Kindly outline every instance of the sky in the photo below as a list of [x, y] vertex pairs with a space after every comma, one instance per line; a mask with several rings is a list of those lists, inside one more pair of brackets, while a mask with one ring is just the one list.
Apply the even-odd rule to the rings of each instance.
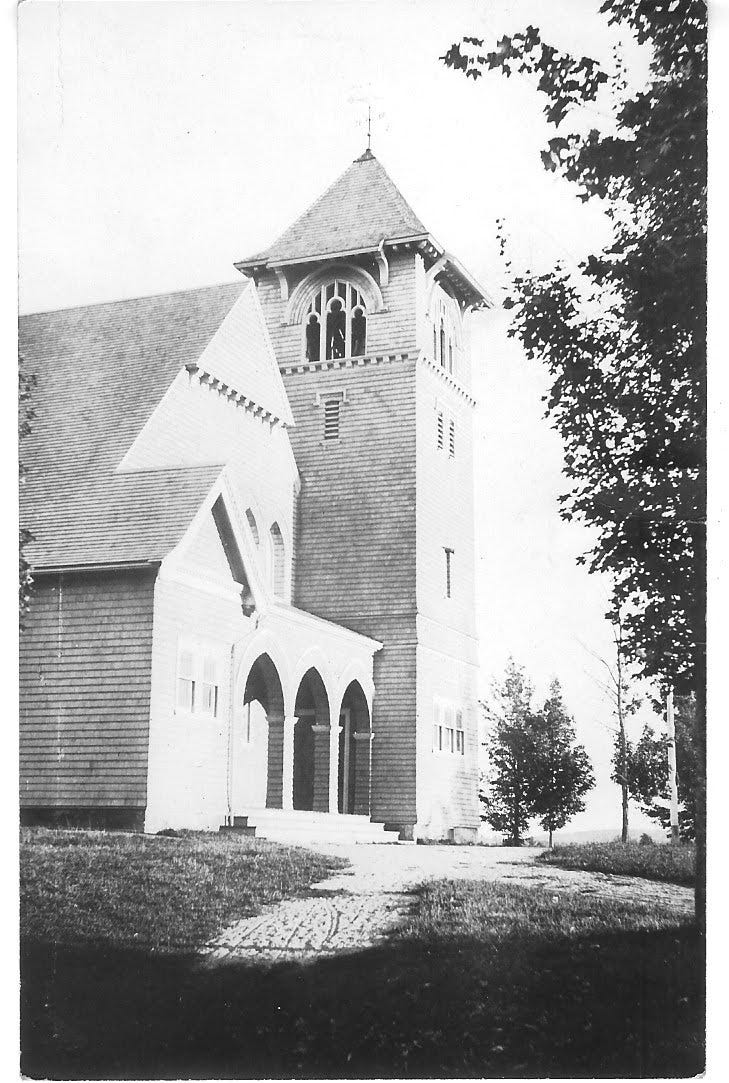
[[[25, 3], [19, 9], [19, 232], [21, 312], [30, 312], [236, 280], [233, 261], [266, 247], [366, 147], [367, 107], [372, 109], [372, 148], [428, 229], [500, 300], [505, 283], [496, 241], [496, 219], [503, 218], [515, 263], [545, 270], [560, 258], [572, 266], [609, 238], [601, 207], [579, 202], [565, 181], [543, 170], [539, 154], [549, 135], [538, 96], [527, 79], [490, 74], [475, 83], [446, 68], [438, 58], [466, 33], [492, 39], [534, 23], [555, 44], [609, 64], [618, 39], [598, 13], [599, 0], [253, 0], [241, 3]], [[477, 597], [483, 696], [511, 653], [531, 675], [538, 701], [558, 675], [580, 739], [592, 757], [598, 784], [569, 830], [620, 827], [620, 794], [608, 777], [612, 742], [610, 705], [600, 687], [613, 652], [610, 627], [604, 619], [610, 585], [576, 564], [591, 540], [580, 526], [560, 521], [556, 500], [563, 490], [561, 442], [543, 416], [544, 370], [507, 337], [509, 314], [499, 307], [474, 317], [472, 333], [476, 395]], [[610, 100], [605, 98], [576, 118], [582, 128], [610, 124]], [[646, 76], [645, 53], [623, 40], [634, 86]], [[636, 832], [649, 824], [635, 812]]]

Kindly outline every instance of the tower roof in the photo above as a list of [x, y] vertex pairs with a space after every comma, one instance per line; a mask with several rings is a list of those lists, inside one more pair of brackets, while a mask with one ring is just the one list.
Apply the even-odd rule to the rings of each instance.
[[268, 249], [235, 263], [236, 268], [245, 273], [255, 274], [265, 269], [374, 252], [388, 246], [405, 245], [419, 249], [431, 264], [441, 258], [444, 272], [475, 306], [491, 303], [485, 291], [453, 257], [449, 256], [427, 230], [379, 161], [368, 148], [334, 182]]

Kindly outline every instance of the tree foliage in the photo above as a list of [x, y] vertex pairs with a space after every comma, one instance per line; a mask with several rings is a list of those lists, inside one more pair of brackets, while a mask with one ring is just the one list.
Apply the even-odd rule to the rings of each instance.
[[551, 684], [550, 693], [541, 712], [535, 716], [533, 727], [536, 735], [534, 788], [535, 794], [533, 810], [544, 830], [548, 832], [550, 848], [554, 831], [563, 828], [573, 816], [585, 809], [584, 796], [594, 787], [595, 781], [591, 765], [584, 747], [577, 743], [573, 721], [566, 712], [559, 681], [555, 679]]
[[[18, 367], [18, 432], [19, 446], [31, 430], [31, 423], [35, 416], [31, 401], [32, 393], [36, 383], [35, 375], [26, 373], [22, 356], [20, 356]], [[33, 580], [25, 552], [26, 545], [34, 539], [32, 533], [21, 524], [19, 528], [19, 615], [21, 631], [29, 607]], [[19, 450], [19, 483], [22, 487], [26, 472]]]
[[[573, 58], [543, 41], [536, 27], [505, 37], [490, 51], [479, 38], [469, 37], [447, 50], [444, 63], [476, 79], [488, 70], [532, 76], [545, 99], [545, 118], [560, 130], [541, 153], [546, 169], [556, 170], [575, 185], [581, 198], [600, 197], [613, 223], [613, 242], [607, 250], [590, 255], [575, 274], [559, 263], [548, 274], [513, 273], [511, 303], [516, 311], [510, 333], [519, 337], [528, 356], [542, 359], [552, 377], [546, 412], [563, 439], [569, 491], [562, 497], [562, 516], [582, 520], [594, 529], [597, 541], [587, 558], [591, 570], [610, 573], [615, 585], [614, 604], [623, 611], [627, 647], [646, 675], [669, 678], [679, 694], [703, 683], [705, 546], [706, 5], [699, 0], [605, 0], [600, 10], [611, 24], [619, 24], [653, 49], [649, 86], [628, 97], [622, 71], [607, 73], [591, 57]], [[618, 101], [614, 130], [581, 136], [568, 130], [573, 110], [597, 99], [608, 81]]]
[[566, 713], [559, 682], [554, 680], [542, 711], [535, 711], [532, 706], [533, 689], [523, 669], [510, 658], [503, 680], [495, 685], [491, 702], [487, 706], [487, 715], [490, 725], [487, 741], [488, 767], [481, 799], [484, 805], [483, 817], [495, 830], [504, 832], [511, 844], [520, 845], [531, 819], [537, 818], [549, 835], [551, 845], [553, 831], [563, 827], [584, 805], [583, 797], [595, 783], [592, 769], [584, 748], [576, 742], [573, 722]]
[[[637, 741], [627, 741], [627, 779], [630, 796], [639, 803], [644, 814], [660, 823], [667, 830], [670, 824], [668, 756], [668, 739], [666, 734], [658, 734], [646, 723]], [[681, 806], [679, 821], [680, 834], [686, 838], [695, 838], [696, 804], [696, 772], [697, 768], [694, 738], [695, 720], [695, 701], [690, 697], [682, 697], [676, 702], [675, 731], [678, 787]], [[612, 779], [620, 782], [620, 757], [618, 743], [616, 739], [612, 763]]]
[[534, 802], [532, 753], [535, 739], [531, 706], [533, 690], [522, 667], [509, 658], [503, 680], [494, 686], [492, 698], [486, 706], [486, 714], [490, 727], [486, 742], [488, 765], [482, 797], [484, 808], [482, 816], [495, 831], [504, 832], [513, 844], [518, 845], [527, 829]]

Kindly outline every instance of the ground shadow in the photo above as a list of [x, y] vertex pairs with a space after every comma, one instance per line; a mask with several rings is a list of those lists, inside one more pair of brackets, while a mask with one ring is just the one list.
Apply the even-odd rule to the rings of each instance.
[[692, 928], [621, 933], [549, 942], [521, 937], [490, 946], [482, 940], [450, 939], [426, 943], [397, 937], [379, 947], [301, 965], [290, 963], [261, 967], [238, 963], [204, 968], [197, 957], [156, 955], [149, 952], [25, 943], [22, 950], [22, 1071], [33, 1078], [303, 1078], [576, 1076], [679, 1077], [694, 1075], [703, 1069], [703, 967], [698, 936]]

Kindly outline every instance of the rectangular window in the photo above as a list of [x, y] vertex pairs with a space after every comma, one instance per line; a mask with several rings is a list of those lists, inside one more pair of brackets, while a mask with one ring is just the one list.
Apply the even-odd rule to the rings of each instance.
[[452, 558], [455, 551], [449, 548], [445, 548], [446, 566], [446, 597], [451, 599], [452, 593]]
[[219, 687], [217, 680], [217, 668], [214, 660], [206, 656], [203, 662], [203, 678], [201, 688], [201, 712], [212, 716], [217, 717]]
[[195, 700], [195, 686], [192, 650], [181, 650], [179, 657], [177, 692], [177, 705], [180, 709], [191, 712], [194, 710]]
[[324, 440], [328, 441], [339, 439], [340, 431], [340, 420], [341, 398], [329, 398], [324, 400]]
[[455, 750], [457, 754], [465, 755], [465, 734], [463, 726], [463, 713], [459, 708], [456, 712], [456, 727], [455, 732], [456, 746]]
[[209, 649], [194, 643], [180, 646], [178, 656], [177, 691], [176, 702], [178, 710], [187, 713], [207, 715], [213, 717], [218, 717], [220, 684], [218, 662]]
[[437, 416], [437, 446], [438, 450], [443, 450], [444, 444], [444, 416], [443, 411], [438, 411]]
[[449, 453], [450, 457], [455, 457], [455, 421], [452, 417], [449, 422]]
[[465, 735], [462, 709], [451, 702], [436, 697], [434, 701], [433, 724], [433, 751], [463, 756], [465, 755]]

